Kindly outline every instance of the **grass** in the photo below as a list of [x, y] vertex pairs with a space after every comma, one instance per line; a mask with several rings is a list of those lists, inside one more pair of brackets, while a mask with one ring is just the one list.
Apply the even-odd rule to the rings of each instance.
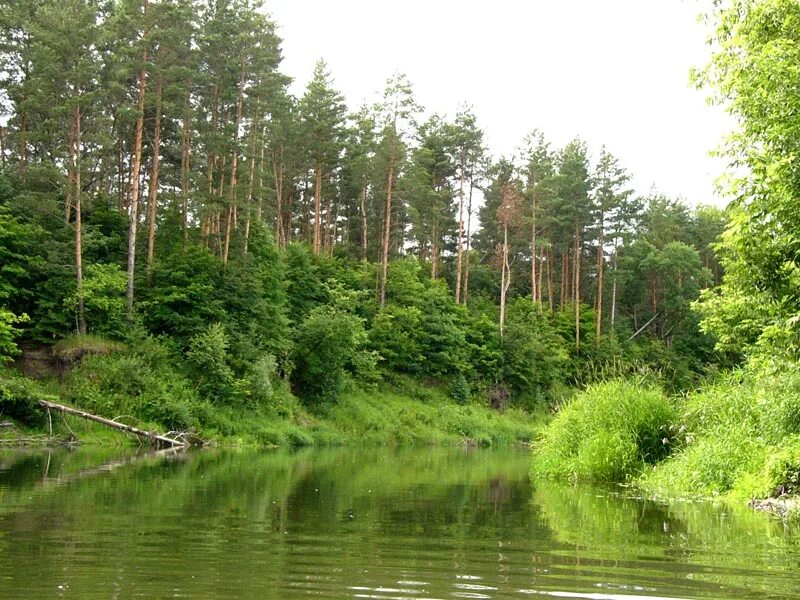
[[670, 495], [729, 497], [735, 499], [761, 498], [800, 492], [800, 373], [795, 367], [784, 365], [769, 371], [750, 369], [735, 373], [700, 391], [689, 395], [685, 400], [682, 418], [686, 442], [679, 452], [642, 476], [640, 484], [651, 493]]
[[109, 340], [100, 336], [88, 334], [69, 336], [59, 341], [53, 345], [51, 351], [56, 358], [63, 362], [72, 364], [76, 362], [86, 355], [106, 355], [124, 351], [127, 347], [120, 342]]
[[623, 481], [635, 477], [649, 464], [654, 464], [666, 456], [674, 442], [678, 412], [672, 403], [659, 388], [642, 382], [617, 379], [591, 386], [566, 403], [546, 429], [535, 446], [531, 476], [538, 478], [603, 481]]

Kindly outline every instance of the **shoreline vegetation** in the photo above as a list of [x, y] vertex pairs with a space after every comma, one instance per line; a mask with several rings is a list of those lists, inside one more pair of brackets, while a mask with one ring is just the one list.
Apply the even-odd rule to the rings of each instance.
[[[321, 60], [298, 98], [281, 68], [281, 39], [260, 1], [192, 0], [38, 0], [4, 4], [0, 17], [0, 211], [0, 416], [0, 444], [19, 428], [32, 444], [43, 432], [100, 443], [115, 435], [69, 417], [48, 418], [37, 402], [48, 397], [98, 416], [161, 432], [187, 432], [224, 444], [291, 447], [348, 444], [534, 444], [533, 477], [633, 482], [651, 494], [747, 499], [794, 497], [800, 490], [800, 165], [800, 99], [792, 66], [800, 63], [800, 4], [783, 0], [734, 0], [714, 4], [711, 65], [694, 75], [732, 114], [739, 128], [722, 151], [738, 171], [724, 182], [731, 204], [726, 210], [630, 189], [631, 175], [605, 145], [595, 151], [579, 137], [557, 148], [537, 129], [522, 138], [517, 156], [491, 157], [476, 114], [465, 104], [449, 115], [429, 114], [417, 104], [411, 82], [400, 73], [387, 80], [381, 102], [350, 108]], [[7, 365], [16, 360], [29, 379]], [[780, 513], [784, 503], [763, 502]]]

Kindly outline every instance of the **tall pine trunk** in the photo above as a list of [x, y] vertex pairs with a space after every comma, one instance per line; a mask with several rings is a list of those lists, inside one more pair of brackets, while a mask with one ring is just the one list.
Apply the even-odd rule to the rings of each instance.
[[313, 236], [313, 252], [316, 256], [320, 253], [321, 245], [321, 223], [322, 179], [322, 169], [321, 165], [317, 165], [315, 169], [314, 198], [314, 213]]
[[[140, 188], [140, 179], [144, 114], [146, 87], [146, 72], [144, 66], [147, 62], [147, 47], [145, 46], [142, 59], [142, 66], [137, 76], [138, 84], [137, 117], [135, 125], [131, 180], [131, 198], [129, 215], [130, 219], [129, 224], [127, 274], [127, 308], [126, 315], [129, 323], [133, 318], [134, 286], [136, 251], [136, 241], [138, 225], [138, 215]], [[144, 0], [143, 7], [146, 16], [148, 1]]]
[[573, 289], [575, 324], [575, 337], [576, 351], [580, 351], [580, 278], [581, 256], [581, 249], [580, 228], [576, 223], [575, 230], [574, 265], [573, 273], [574, 277]]
[[387, 191], [385, 207], [384, 230], [382, 254], [382, 264], [380, 286], [380, 305], [382, 308], [385, 304], [386, 292], [386, 286], [388, 274], [389, 248], [390, 244], [391, 224], [392, 198], [394, 171], [394, 147], [390, 158], [390, 162], [387, 181]]
[[595, 330], [595, 346], [599, 347], [601, 335], [603, 308], [604, 282], [605, 265], [604, 242], [604, 216], [601, 210], [600, 219], [600, 226], [598, 244], [597, 266], [598, 270], [597, 283], [596, 315]]
[[367, 216], [366, 209], [367, 185], [365, 184], [362, 188], [360, 198], [361, 233], [361, 250], [362, 260], [366, 262], [367, 258], [368, 239], [367, 236]]
[[455, 287], [455, 303], [459, 305], [461, 297], [462, 259], [463, 218], [464, 200], [464, 159], [462, 155], [461, 166], [459, 176], [459, 194], [458, 217], [457, 240], [456, 238], [457, 252], [456, 278]]
[[163, 80], [160, 74], [156, 81], [155, 97], [156, 107], [154, 128], [151, 172], [148, 199], [148, 214], [147, 273], [151, 274], [153, 265], [156, 227], [158, 192], [160, 169], [161, 132], [162, 100]]
[[[227, 213], [224, 243], [222, 261], [223, 259], [223, 267], [227, 266], [230, 246], [232, 225], [236, 214], [235, 210], [237, 191], [238, 160], [239, 150], [238, 146], [239, 140], [239, 129], [242, 116], [245, 75], [243, 64], [239, 82], [235, 117], [231, 169], [229, 192], [229, 201]], [[222, 191], [219, 196], [223, 196]]]
[[84, 301], [83, 280], [82, 249], [82, 230], [81, 177], [81, 115], [80, 104], [75, 107], [74, 120], [74, 170], [75, 192], [75, 238], [76, 288], [78, 303], [78, 331], [80, 335], [86, 335], [85, 305]]
[[536, 201], [535, 176], [532, 172], [530, 178], [531, 200], [531, 288], [532, 302], [535, 303], [540, 299], [537, 294], [537, 262], [536, 239]]
[[189, 216], [189, 185], [190, 163], [190, 113], [191, 109], [190, 96], [187, 96], [187, 104], [183, 120], [182, 134], [181, 169], [181, 185], [182, 207], [182, 225], [184, 240], [184, 245], [188, 244], [189, 238], [189, 230], [188, 226]]
[[508, 259], [508, 221], [503, 223], [503, 235], [504, 235], [502, 251], [501, 279], [500, 302], [500, 320], [499, 322], [500, 334], [501, 339], [504, 333], [505, 311], [506, 303], [506, 295], [510, 285], [510, 267]]
[[471, 230], [472, 204], [474, 184], [471, 178], [468, 199], [468, 209], [466, 235], [466, 254], [464, 262], [464, 268], [463, 291], [462, 301], [465, 306], [468, 302], [470, 265], [471, 243]]

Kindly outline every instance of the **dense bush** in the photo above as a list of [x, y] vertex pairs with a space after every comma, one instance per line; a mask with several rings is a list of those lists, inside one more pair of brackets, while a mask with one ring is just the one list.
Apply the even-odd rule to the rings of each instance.
[[532, 471], [533, 477], [619, 481], [627, 479], [637, 474], [648, 464], [656, 463], [668, 454], [674, 441], [678, 411], [660, 389], [620, 380], [616, 380], [592, 386], [578, 395], [561, 409], [535, 446]]
[[800, 434], [800, 373], [795, 366], [782, 364], [768, 370], [752, 368], [729, 376], [689, 396], [686, 402], [683, 418], [687, 443], [682, 450], [645, 475], [642, 484], [649, 489], [663, 493], [678, 493], [700, 495], [714, 495], [733, 494], [744, 497], [770, 496], [778, 489], [795, 489], [797, 473], [800, 469], [800, 456], [797, 439]]
[[45, 423], [44, 413], [38, 404], [38, 399], [44, 399], [45, 395], [35, 382], [18, 376], [4, 370], [0, 366], [0, 416], [10, 417], [30, 426], [39, 426]]
[[344, 373], [348, 368], [353, 369], [366, 342], [366, 334], [361, 319], [353, 315], [330, 306], [323, 306], [312, 310], [308, 318], [302, 323], [297, 332], [293, 358], [294, 368], [292, 379], [295, 390], [299, 397], [312, 403], [335, 402], [338, 397]]

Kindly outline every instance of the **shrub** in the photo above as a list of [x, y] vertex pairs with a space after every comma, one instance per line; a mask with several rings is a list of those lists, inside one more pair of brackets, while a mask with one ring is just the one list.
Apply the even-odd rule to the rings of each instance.
[[44, 398], [43, 394], [36, 383], [30, 380], [0, 372], [0, 415], [13, 418], [29, 426], [41, 426], [45, 423], [44, 412], [38, 407], [38, 400]]
[[302, 400], [317, 403], [337, 400], [341, 386], [343, 374], [358, 361], [357, 356], [366, 340], [366, 335], [361, 318], [327, 305], [312, 310], [309, 316], [298, 329], [294, 354], [294, 369], [292, 378], [296, 393]]
[[548, 427], [535, 447], [532, 474], [539, 477], [618, 481], [627, 479], [638, 473], [645, 465], [657, 462], [667, 455], [673, 442], [677, 411], [661, 390], [627, 381], [615, 380], [590, 387], [566, 404]]

